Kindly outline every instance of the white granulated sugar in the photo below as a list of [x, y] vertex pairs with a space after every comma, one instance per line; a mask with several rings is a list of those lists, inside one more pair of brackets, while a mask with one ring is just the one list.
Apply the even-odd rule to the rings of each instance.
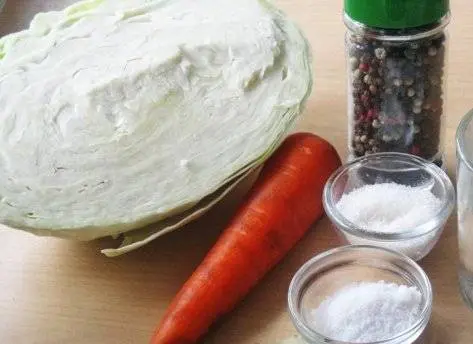
[[422, 295], [416, 287], [412, 287], [379, 281], [373, 282], [353, 283], [339, 290], [322, 302], [318, 308], [311, 311], [310, 316], [314, 330], [334, 340], [356, 343], [364, 343], [385, 340], [396, 336], [412, 327], [419, 318], [421, 310]]
[[337, 204], [338, 211], [345, 217], [353, 223], [367, 231], [385, 233], [399, 233], [411, 230], [417, 226], [428, 221], [437, 214], [442, 205], [441, 201], [429, 190], [425, 188], [412, 187], [394, 183], [379, 183], [381, 184], [367, 185], [354, 190], [347, 194], [343, 195]]

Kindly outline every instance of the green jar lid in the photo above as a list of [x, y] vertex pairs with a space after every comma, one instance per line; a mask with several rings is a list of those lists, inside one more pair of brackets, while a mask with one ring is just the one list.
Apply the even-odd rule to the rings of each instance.
[[352, 19], [365, 25], [377, 28], [392, 29], [397, 29], [418, 27], [434, 23], [438, 21], [447, 14], [449, 13], [449, 0], [345, 0], [345, 13]]

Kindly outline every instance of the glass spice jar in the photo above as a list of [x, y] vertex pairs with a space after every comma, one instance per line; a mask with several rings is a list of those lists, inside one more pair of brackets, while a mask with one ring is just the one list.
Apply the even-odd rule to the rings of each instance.
[[443, 133], [444, 129], [446, 44], [447, 38], [445, 30], [450, 19], [449, 0], [345, 0], [345, 11], [344, 20], [348, 30], [346, 37], [346, 50], [349, 74], [348, 81], [348, 120], [349, 158], [354, 158], [377, 152], [399, 152], [413, 154], [434, 162], [443, 167]]

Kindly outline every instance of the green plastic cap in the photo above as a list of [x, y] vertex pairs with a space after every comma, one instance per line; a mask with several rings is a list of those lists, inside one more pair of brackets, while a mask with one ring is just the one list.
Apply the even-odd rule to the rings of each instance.
[[376, 28], [392, 29], [413, 28], [435, 23], [449, 13], [449, 0], [345, 0], [345, 12], [351, 19], [368, 26]]

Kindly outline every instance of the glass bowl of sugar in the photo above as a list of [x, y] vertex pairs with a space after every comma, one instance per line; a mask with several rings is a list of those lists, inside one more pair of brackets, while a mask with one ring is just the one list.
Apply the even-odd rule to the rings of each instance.
[[431, 284], [426, 274], [414, 260], [398, 252], [375, 246], [351, 245], [333, 249], [314, 257], [301, 267], [293, 277], [288, 292], [288, 307], [293, 324], [305, 342], [312, 344], [326, 343], [341, 344], [393, 344], [432, 343], [435, 338], [429, 324], [432, 311], [433, 294]]
[[336, 170], [325, 186], [323, 200], [325, 211], [345, 244], [373, 245], [393, 249], [407, 255], [417, 261], [426, 256], [438, 241], [446, 222], [454, 209], [455, 201], [455, 193], [453, 185], [445, 171], [434, 164], [416, 156], [400, 153], [377, 153], [353, 160]]

